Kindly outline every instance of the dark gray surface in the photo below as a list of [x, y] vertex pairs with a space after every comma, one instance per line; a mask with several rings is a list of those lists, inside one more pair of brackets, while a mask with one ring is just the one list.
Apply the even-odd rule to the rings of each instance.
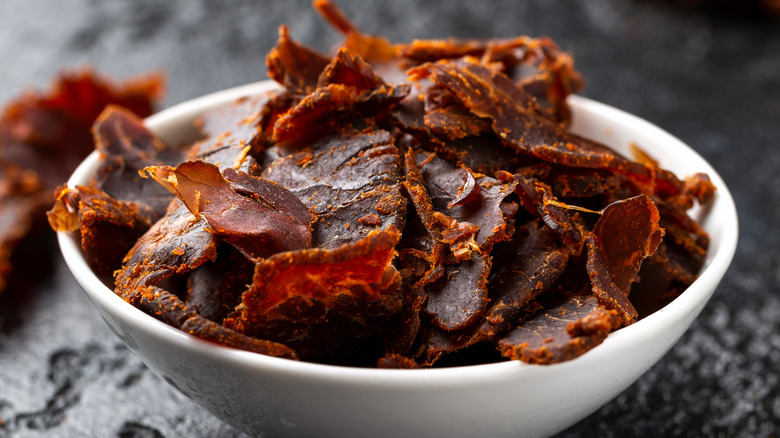
[[[677, 10], [657, 3], [624, 0], [488, 2], [466, 1], [430, 2], [395, 1], [367, 2], [339, 1], [359, 27], [402, 43], [410, 38], [467, 37], [551, 36], [574, 57], [588, 84], [583, 94], [653, 121], [694, 147], [721, 173], [736, 198], [741, 224], [740, 244], [735, 261], [711, 302], [677, 346], [633, 386], [581, 423], [560, 434], [564, 437], [777, 436], [780, 429], [780, 269], [780, 233], [776, 229], [780, 214], [780, 24], [769, 20]], [[0, 4], [0, 101], [5, 102], [25, 88], [43, 88], [58, 70], [89, 65], [116, 79], [160, 69], [170, 77], [164, 107], [210, 92], [265, 78], [264, 55], [275, 42], [277, 24], [289, 23], [294, 38], [325, 51], [340, 39], [312, 12], [308, 1], [87, 1], [3, 0]], [[81, 436], [160, 437], [243, 436], [175, 392], [145, 368], [105, 326], [76, 284], [57, 253], [51, 262], [15, 284], [0, 302], [0, 437]], [[39, 250], [52, 252], [52, 238], [43, 238]]]

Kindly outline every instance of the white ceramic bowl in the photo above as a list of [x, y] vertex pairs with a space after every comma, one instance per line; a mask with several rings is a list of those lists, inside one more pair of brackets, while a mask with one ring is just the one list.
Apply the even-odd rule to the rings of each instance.
[[[252, 434], [264, 436], [483, 437], [514, 436], [546, 436], [562, 430], [590, 414], [625, 389], [662, 357], [674, 344], [700, 312], [722, 278], [735, 253], [738, 231], [735, 204], [721, 177], [696, 152], [660, 128], [624, 112], [575, 95], [570, 98], [574, 116], [573, 131], [608, 144], [625, 153], [632, 142], [640, 146], [679, 177], [705, 171], [718, 189], [714, 203], [708, 209], [696, 209], [693, 214], [711, 235], [710, 251], [699, 279], [677, 299], [659, 311], [610, 335], [603, 344], [575, 360], [550, 366], [535, 366], [513, 361], [485, 365], [419, 370], [367, 369], [322, 365], [270, 357], [219, 346], [193, 337], [156, 320], [122, 301], [91, 272], [73, 235], [60, 233], [59, 240], [63, 256], [75, 277], [111, 328], [153, 372], [221, 419]], [[209, 95], [177, 105], [145, 120], [148, 127], [168, 142], [193, 141], [192, 120], [207, 109], [275, 86], [266, 81]], [[96, 154], [90, 155], [70, 178], [69, 185], [85, 184], [99, 162]]]

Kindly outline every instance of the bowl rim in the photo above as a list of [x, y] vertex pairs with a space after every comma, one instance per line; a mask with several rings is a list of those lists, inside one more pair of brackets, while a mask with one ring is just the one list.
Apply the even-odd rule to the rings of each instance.
[[[495, 363], [436, 368], [412, 369], [385, 369], [332, 365], [292, 360], [258, 354], [221, 345], [196, 337], [166, 324], [129, 305], [98, 279], [88, 266], [73, 233], [57, 233], [59, 245], [66, 263], [85, 292], [95, 305], [122, 317], [129, 323], [153, 336], [193, 353], [231, 362], [242, 367], [260, 369], [297, 376], [315, 376], [328, 379], [355, 379], [360, 382], [370, 381], [378, 385], [446, 385], [458, 380], [500, 379], [521, 370], [525, 373], [542, 375], [549, 370], [575, 367], [582, 362], [595, 361], [615, 350], [621, 350], [652, 335], [653, 327], [682, 321], [690, 312], [698, 313], [710, 297], [735, 255], [738, 237], [738, 223], [736, 207], [731, 194], [722, 178], [709, 163], [688, 145], [652, 123], [614, 107], [577, 95], [568, 97], [574, 114], [583, 110], [596, 112], [608, 118], [649, 132], [665, 141], [676, 143], [691, 156], [701, 161], [702, 171], [706, 172], [717, 189], [716, 194], [722, 230], [717, 252], [709, 256], [698, 279], [671, 303], [631, 325], [611, 333], [602, 344], [573, 360], [551, 365], [533, 365], [511, 360]], [[272, 81], [266, 80], [220, 91], [186, 101], [163, 110], [145, 119], [145, 123], [152, 131], [175, 120], [186, 118], [191, 120], [203, 111], [238, 99], [278, 88]], [[99, 152], [93, 151], [77, 168], [67, 182], [69, 187], [86, 183], [97, 167], [99, 160]], [[669, 348], [676, 342], [676, 338], [669, 341]]]

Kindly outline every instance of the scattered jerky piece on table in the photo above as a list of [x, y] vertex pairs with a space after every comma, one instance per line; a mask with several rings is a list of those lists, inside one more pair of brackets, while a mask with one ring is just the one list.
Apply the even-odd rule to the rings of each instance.
[[0, 291], [5, 288], [7, 276], [11, 273], [10, 258], [19, 242], [29, 233], [43, 232], [45, 210], [51, 202], [51, 195], [57, 186], [67, 179], [75, 168], [94, 148], [90, 130], [92, 123], [106, 105], [115, 104], [124, 106], [143, 117], [150, 115], [154, 101], [160, 97], [162, 90], [162, 78], [156, 75], [136, 78], [120, 83], [113, 83], [85, 69], [79, 72], [64, 73], [56, 78], [50, 91], [43, 93], [30, 91], [5, 106], [0, 115], [0, 201], [0, 216], [7, 225], [0, 236]]

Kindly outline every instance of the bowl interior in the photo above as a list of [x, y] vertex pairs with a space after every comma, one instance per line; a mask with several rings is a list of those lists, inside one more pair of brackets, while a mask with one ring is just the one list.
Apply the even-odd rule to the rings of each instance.
[[[734, 256], [737, 239], [737, 216], [732, 196], [718, 173], [692, 149], [654, 125], [616, 109], [581, 97], [572, 96], [573, 132], [605, 143], [629, 156], [630, 145], [636, 144], [680, 177], [705, 171], [718, 189], [714, 203], [691, 212], [711, 236], [710, 250], [699, 279], [671, 304], [632, 325], [611, 334], [601, 345], [573, 361], [549, 366], [534, 366], [516, 362], [421, 370], [395, 370], [352, 368], [292, 361], [240, 351], [206, 342], [166, 325], [125, 303], [92, 273], [73, 235], [60, 233], [58, 237], [63, 256], [74, 275], [108, 324], [153, 371], [220, 417], [249, 432], [289, 433], [311, 430], [322, 436], [382, 431], [386, 436], [409, 432], [417, 436], [466, 435], [524, 433], [539, 436], [561, 430], [584, 417], [623, 390], [652, 365], [676, 342], [710, 297]], [[273, 83], [265, 81], [212, 94], [172, 107], [145, 120], [148, 127], [170, 144], [194, 140], [193, 120], [207, 109], [275, 87]], [[81, 164], [67, 183], [71, 186], [86, 184], [99, 163], [95, 152]], [[247, 381], [259, 387], [250, 395], [246, 389]], [[324, 407], [321, 396], [330, 402]], [[183, 361], [196, 362], [185, 366]]]

